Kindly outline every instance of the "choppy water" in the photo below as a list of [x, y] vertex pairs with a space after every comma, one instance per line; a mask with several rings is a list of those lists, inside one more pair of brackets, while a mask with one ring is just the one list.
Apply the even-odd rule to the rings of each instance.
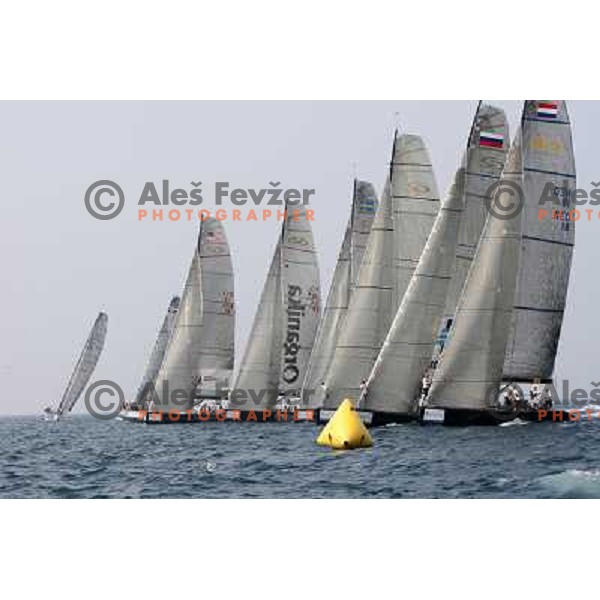
[[600, 497], [600, 421], [565, 424], [529, 424], [524, 426], [465, 428], [424, 427], [413, 424], [374, 429], [374, 448], [340, 453], [315, 446], [316, 426], [308, 424], [207, 423], [194, 425], [148, 426], [117, 421], [99, 422], [87, 416], [73, 416], [59, 423], [46, 422], [37, 417], [0, 417], [0, 497], [32, 498], [160, 498], [164, 497], [271, 498], [401, 498], [460, 497], [497, 498]]

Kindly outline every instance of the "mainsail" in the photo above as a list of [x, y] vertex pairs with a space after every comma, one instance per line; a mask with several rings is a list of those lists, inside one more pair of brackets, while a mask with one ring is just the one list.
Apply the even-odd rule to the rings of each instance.
[[[504, 358], [509, 331], [508, 325], [512, 314], [519, 258], [521, 218], [519, 212], [510, 218], [499, 218], [490, 213], [488, 217], [457, 308], [451, 339], [440, 360], [427, 401], [428, 407], [482, 411], [489, 407], [489, 400], [494, 398], [501, 381]], [[520, 130], [510, 151], [502, 178], [505, 186], [520, 186], [522, 172]], [[503, 193], [496, 193], [489, 203], [499, 212], [505, 202]]]
[[140, 407], [144, 405], [146, 398], [153, 387], [164, 358], [168, 343], [171, 337], [180, 303], [180, 298], [176, 296], [171, 299], [166, 315], [159, 331], [143, 376], [142, 380], [135, 397], [134, 405]]
[[286, 208], [287, 214], [263, 290], [245, 353], [231, 397], [232, 405], [236, 408], [256, 410], [275, 406], [279, 394], [283, 393], [291, 397], [299, 396], [315, 337], [320, 315], [320, 287], [317, 257], [310, 222], [306, 217], [305, 206], [288, 204]]
[[355, 180], [351, 213], [347, 226], [327, 299], [303, 384], [303, 400], [307, 406], [314, 407], [321, 405], [323, 401], [320, 385], [324, 380], [333, 356], [336, 342], [340, 334], [349, 303], [377, 208], [377, 200], [374, 188], [369, 182]]
[[162, 365], [156, 378], [154, 400], [156, 410], [188, 411], [193, 405], [198, 386], [202, 389], [208, 383], [226, 388], [233, 368], [234, 352], [234, 334], [235, 316], [233, 271], [229, 247], [222, 223], [213, 217], [201, 222], [198, 239], [169, 344]]
[[483, 200], [489, 187], [498, 179], [504, 166], [509, 145], [509, 137], [508, 124], [505, 113], [500, 108], [480, 103], [475, 115], [462, 165], [465, 169], [464, 194], [464, 206], [451, 280], [448, 289], [447, 299], [441, 326], [442, 340], [447, 336], [465, 282], [488, 214]]
[[[504, 379], [508, 381], [531, 382], [536, 379], [547, 381], [551, 379], [562, 325], [575, 238], [575, 222], [569, 219], [572, 194], [576, 187], [575, 165], [569, 118], [565, 101], [526, 101], [524, 110], [523, 163], [523, 190], [526, 199], [522, 216], [521, 254], [513, 316], [504, 369]], [[540, 216], [540, 209], [548, 211]]]
[[418, 396], [421, 378], [430, 362], [437, 332], [437, 326], [444, 309], [456, 247], [463, 209], [465, 171], [461, 168], [457, 173], [452, 188], [437, 217], [433, 229], [374, 366], [360, 400], [360, 408], [387, 413], [408, 415], [415, 412], [415, 401]]
[[56, 411], [56, 415], [62, 415], [71, 411], [88, 383], [99, 359], [104, 346], [107, 330], [108, 316], [105, 312], [100, 312], [92, 328], [73, 372]]
[[428, 152], [422, 139], [416, 135], [395, 135], [390, 176], [374, 220], [355, 288], [325, 383], [328, 391], [324, 407], [336, 408], [344, 398], [358, 399], [362, 383], [369, 375], [428, 238], [439, 208], [439, 197]]

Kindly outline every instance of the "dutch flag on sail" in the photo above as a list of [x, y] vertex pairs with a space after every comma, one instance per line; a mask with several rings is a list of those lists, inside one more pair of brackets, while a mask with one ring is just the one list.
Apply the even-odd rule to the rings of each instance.
[[558, 101], [539, 101], [537, 105], [537, 116], [542, 118], [553, 119], [557, 118], [558, 114]]
[[492, 130], [487, 131], [481, 131], [479, 140], [480, 146], [498, 148], [502, 148], [504, 141], [504, 135]]

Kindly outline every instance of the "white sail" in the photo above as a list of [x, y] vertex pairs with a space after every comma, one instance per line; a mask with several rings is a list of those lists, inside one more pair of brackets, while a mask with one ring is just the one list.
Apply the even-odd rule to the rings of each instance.
[[100, 312], [92, 328], [76, 365], [56, 411], [56, 415], [62, 415], [72, 410], [91, 377], [101, 354], [104, 346], [107, 330], [108, 316], [105, 312]]
[[319, 407], [323, 401], [321, 384], [324, 380], [332, 359], [336, 342], [339, 337], [362, 259], [377, 207], [377, 200], [374, 188], [371, 183], [355, 180], [351, 213], [347, 226], [329, 292], [303, 384], [303, 399], [308, 407]]
[[[243, 359], [241, 363], [232, 395], [232, 401], [235, 407], [246, 407], [246, 399], [253, 398], [248, 402], [249, 406], [254, 404], [253, 400], [259, 401], [258, 396], [263, 394], [265, 406], [275, 405], [278, 393], [280, 370], [280, 356], [279, 347], [281, 343], [281, 326], [283, 311], [281, 288], [281, 251], [282, 242], [279, 238], [267, 276], [248, 341]], [[244, 395], [240, 401], [235, 400], [234, 394], [241, 392]]]
[[374, 220], [355, 289], [352, 295], [342, 331], [326, 379], [327, 397], [323, 405], [327, 408], [336, 408], [344, 398], [359, 399], [361, 385], [369, 375], [428, 238], [439, 207], [439, 197], [428, 152], [421, 138], [413, 135], [395, 135], [390, 177]]
[[352, 208], [350, 223], [351, 232], [350, 255], [350, 265], [349, 288], [348, 294], [351, 295], [353, 289], [356, 284], [362, 261], [378, 205], [377, 195], [374, 187], [371, 183], [359, 180], [355, 180]]
[[303, 205], [286, 205], [287, 214], [263, 290], [245, 353], [231, 397], [232, 407], [250, 410], [256, 410], [275, 406], [279, 394], [284, 393], [290, 396], [299, 396], [315, 337], [320, 315], [320, 285], [317, 258], [310, 221], [306, 220], [306, 210]]
[[234, 276], [230, 250], [222, 222], [211, 219], [204, 224], [200, 248], [201, 282], [203, 313], [202, 333], [198, 347], [200, 362], [200, 373], [202, 380], [199, 389], [200, 395], [204, 397], [224, 397], [228, 392], [234, 368], [235, 307], [234, 292]]
[[436, 219], [433, 229], [368, 380], [359, 402], [360, 408], [380, 412], [409, 415], [415, 411], [421, 379], [430, 363], [440, 318], [444, 309], [456, 248], [463, 209], [465, 171], [461, 168], [456, 174], [453, 186]]
[[[563, 319], [575, 238], [575, 222], [569, 220], [570, 200], [576, 185], [575, 165], [569, 118], [565, 101], [526, 101], [524, 112], [523, 160], [524, 164], [523, 187], [525, 202], [522, 218], [521, 256], [513, 316], [504, 369], [504, 379], [508, 381], [531, 382], [537, 378], [543, 381], [551, 380]], [[540, 218], [540, 208], [548, 211], [548, 215]]]
[[[441, 357], [427, 400], [427, 407], [449, 409], [483, 411], [489, 406], [488, 402], [500, 385], [510, 321], [512, 314], [519, 258], [521, 218], [520, 213], [508, 219], [501, 219], [489, 214], [469, 273], [458, 304], [450, 341]], [[522, 170], [520, 131], [515, 142], [510, 150], [502, 180], [520, 186]], [[506, 202], [505, 194], [496, 194], [491, 205], [497, 207]]]
[[226, 388], [233, 365], [235, 315], [233, 273], [229, 248], [223, 226], [220, 221], [210, 218], [201, 223], [198, 239], [169, 344], [155, 383], [154, 409], [165, 411], [184, 411], [192, 408], [197, 386], [203, 386], [205, 378], [221, 377], [219, 383]]
[[145, 399], [148, 394], [153, 388], [155, 380], [162, 364], [173, 329], [180, 302], [180, 298], [175, 295], [171, 300], [166, 314], [158, 334], [149, 359], [140, 385], [136, 394], [134, 405], [142, 407], [145, 403]]
[[443, 317], [440, 329], [441, 343], [445, 341], [450, 329], [459, 298], [465, 282], [488, 214], [483, 199], [489, 187], [499, 178], [504, 166], [509, 145], [509, 136], [508, 123], [504, 111], [496, 107], [479, 103], [468, 140], [467, 148], [462, 164], [465, 168], [464, 197], [464, 206], [455, 258]]

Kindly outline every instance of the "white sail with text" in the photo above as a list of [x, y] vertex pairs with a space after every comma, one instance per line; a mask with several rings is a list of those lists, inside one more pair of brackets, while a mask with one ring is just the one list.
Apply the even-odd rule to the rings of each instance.
[[229, 247], [222, 223], [213, 217], [201, 222], [197, 242], [169, 344], [155, 383], [152, 403], [155, 410], [181, 412], [192, 409], [197, 392], [206, 385], [205, 376], [211, 384], [214, 380], [226, 390], [233, 366], [234, 352], [234, 330], [235, 320], [233, 272]]
[[562, 326], [575, 240], [575, 221], [570, 218], [572, 194], [576, 188], [576, 174], [570, 122], [565, 101], [526, 101], [524, 111], [523, 164], [523, 190], [525, 201], [522, 213], [521, 253], [513, 315], [504, 368], [504, 380], [509, 381], [531, 383], [537, 379], [543, 382], [551, 381]]
[[300, 395], [302, 382], [305, 376], [320, 317], [320, 285], [318, 265], [311, 225], [305, 205], [287, 204], [286, 215], [263, 290], [245, 352], [230, 399], [231, 407], [243, 410], [258, 410], [275, 407], [280, 396], [297, 399]]

